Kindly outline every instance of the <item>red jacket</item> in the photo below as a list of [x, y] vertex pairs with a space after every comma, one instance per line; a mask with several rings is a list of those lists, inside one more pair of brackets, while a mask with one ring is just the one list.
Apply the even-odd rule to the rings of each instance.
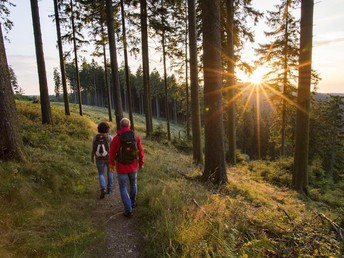
[[144, 163], [144, 152], [143, 147], [142, 147], [140, 138], [136, 135], [135, 135], [137, 143], [137, 146], [139, 154], [139, 159], [134, 161], [132, 164], [126, 165], [120, 163], [115, 160], [115, 158], [120, 148], [120, 140], [119, 135], [124, 132], [129, 131], [130, 131], [130, 127], [123, 127], [117, 131], [117, 134], [113, 139], [111, 143], [109, 157], [109, 166], [111, 167], [115, 166], [116, 168], [117, 173], [123, 174], [130, 173], [135, 171], [139, 168], [142, 168]]

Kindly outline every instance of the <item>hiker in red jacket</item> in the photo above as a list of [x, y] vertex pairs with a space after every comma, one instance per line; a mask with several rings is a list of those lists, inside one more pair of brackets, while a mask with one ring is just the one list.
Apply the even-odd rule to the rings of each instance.
[[[115, 167], [117, 174], [121, 198], [125, 209], [124, 216], [129, 217], [133, 216], [132, 208], [136, 206], [137, 184], [137, 170], [143, 168], [144, 160], [144, 152], [142, 147], [140, 138], [130, 129], [130, 120], [126, 118], [122, 118], [120, 122], [120, 126], [121, 128], [117, 131], [117, 135], [113, 139], [111, 143], [110, 151], [109, 156], [109, 166], [111, 170]], [[128, 194], [127, 185], [127, 179], [129, 179], [130, 188]]]

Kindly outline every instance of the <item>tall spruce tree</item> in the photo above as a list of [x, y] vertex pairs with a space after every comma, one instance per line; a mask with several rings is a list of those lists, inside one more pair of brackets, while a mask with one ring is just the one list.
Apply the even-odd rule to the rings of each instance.
[[236, 83], [235, 74], [235, 67], [238, 67], [244, 70], [251, 66], [241, 59], [241, 52], [244, 48], [246, 41], [253, 42], [254, 38], [254, 32], [249, 23], [253, 21], [255, 25], [263, 14], [252, 7], [252, 0], [243, 1], [239, 0], [226, 0], [222, 2], [225, 7], [223, 11], [224, 15], [223, 19], [224, 23], [223, 30], [224, 39], [223, 40], [224, 48], [223, 55], [224, 85], [225, 99], [224, 104], [227, 117], [227, 124], [228, 132], [227, 136], [228, 140], [228, 152], [227, 160], [232, 164], [236, 164], [236, 144], [237, 140], [236, 109], [236, 99], [238, 98], [237, 89], [240, 85]]
[[140, 0], [140, 10], [141, 30], [142, 52], [142, 61], [143, 77], [144, 99], [144, 103], [146, 122], [146, 134], [149, 138], [153, 132], [152, 114], [151, 99], [151, 93], [149, 75], [149, 61], [148, 38], [148, 33], [147, 28], [148, 30], [147, 19], [147, 0]]
[[36, 0], [31, 0], [31, 7], [33, 26], [35, 43], [36, 53], [36, 57], [38, 72], [40, 92], [40, 98], [42, 118], [42, 124], [52, 124], [53, 122], [51, 114], [51, 110], [48, 90], [48, 86], [46, 72], [44, 55], [42, 39], [39, 14], [38, 1]]
[[204, 110], [205, 138], [205, 167], [203, 173], [203, 178], [218, 185], [228, 182], [224, 153], [224, 140], [223, 117], [222, 97], [221, 58], [221, 42], [220, 19], [220, 0], [201, 0], [203, 28], [203, 58], [204, 80]]
[[130, 81], [130, 71], [128, 61], [127, 39], [126, 32], [126, 24], [125, 26], [126, 21], [125, 14], [124, 5], [124, 1], [120, 0], [121, 10], [122, 33], [122, 37], [123, 45], [125, 68], [126, 86], [127, 95], [128, 105], [129, 118], [131, 122], [131, 129], [135, 131], [135, 125], [133, 116], [132, 103], [132, 93]]
[[308, 177], [308, 163], [309, 141], [309, 122], [310, 100], [311, 72], [312, 58], [313, 26], [313, 22], [314, 0], [302, 0], [301, 5], [301, 20], [300, 43], [299, 72], [297, 104], [298, 104], [296, 123], [296, 138], [294, 160], [294, 167], [292, 180], [292, 184], [295, 190], [303, 193], [307, 193]]
[[114, 27], [114, 18], [112, 1], [110, 0], [106, 0], [106, 11], [107, 25], [109, 42], [110, 50], [111, 68], [112, 74], [112, 80], [114, 92], [115, 102], [115, 112], [117, 128], [118, 130], [120, 127], [120, 121], [123, 117], [123, 113], [122, 100], [121, 96], [119, 79], [118, 68], [116, 48], [115, 34]]
[[293, 104], [294, 100], [293, 96], [296, 90], [295, 86], [297, 77], [299, 50], [299, 23], [291, 13], [297, 7], [298, 1], [284, 0], [281, 4], [275, 6], [276, 11], [268, 11], [267, 23], [270, 27], [271, 31], [265, 32], [266, 37], [273, 39], [268, 44], [261, 44], [259, 49], [257, 49], [257, 53], [261, 56], [260, 60], [260, 64], [264, 64], [270, 68], [270, 72], [266, 76], [266, 80], [272, 88], [271, 90], [277, 93], [277, 98], [273, 98], [277, 108], [274, 128], [277, 130], [275, 139], [281, 139], [276, 143], [280, 148], [280, 152], [282, 156], [292, 153], [292, 148], [294, 140], [293, 137], [294, 133], [293, 128], [295, 114]]
[[67, 87], [67, 81], [65, 67], [65, 61], [64, 57], [62, 39], [60, 21], [59, 9], [58, 0], [54, 0], [54, 10], [56, 27], [59, 56], [60, 62], [60, 68], [62, 84], [64, 101], [65, 111], [65, 115], [70, 115], [69, 103], [69, 99]]
[[25, 157], [22, 139], [20, 133], [19, 125], [13, 91], [12, 91], [10, 75], [9, 68], [6, 55], [4, 43], [4, 37], [2, 33], [2, 25], [6, 26], [8, 30], [12, 26], [12, 22], [7, 19], [6, 14], [8, 14], [7, 1], [2, 1], [0, 4], [0, 24], [0, 78], [1, 76], [0, 85], [0, 135], [1, 133], [0, 142], [0, 160], [14, 159], [17, 160], [25, 160]]
[[188, 0], [188, 11], [189, 33], [189, 42], [190, 64], [191, 102], [192, 133], [193, 153], [193, 162], [196, 164], [203, 164], [203, 155], [201, 145], [201, 129], [200, 112], [199, 95], [198, 72], [197, 49], [197, 38], [196, 7], [195, 0]]

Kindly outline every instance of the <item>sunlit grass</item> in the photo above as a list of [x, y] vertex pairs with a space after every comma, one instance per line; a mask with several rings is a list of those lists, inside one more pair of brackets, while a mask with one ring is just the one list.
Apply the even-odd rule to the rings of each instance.
[[[331, 227], [318, 216], [313, 202], [305, 201], [287, 187], [290, 183], [292, 160], [285, 159], [274, 162], [267, 161], [242, 163], [228, 170], [229, 183], [219, 189], [199, 182], [196, 177], [202, 173], [202, 168], [192, 166], [192, 156], [180, 151], [171, 144], [149, 141], [142, 137], [146, 158], [145, 169], [138, 174], [138, 205], [134, 215], [139, 221], [138, 226], [144, 239], [145, 257], [310, 257], [314, 256], [339, 257], [343, 251], [343, 247]], [[53, 108], [53, 116], [58, 118], [53, 126], [41, 125], [39, 107], [29, 103], [19, 103], [18, 106], [28, 158], [28, 163], [4, 162], [0, 163], [0, 221], [1, 237], [0, 256], [31, 257], [82, 257], [86, 248], [98, 244], [105, 235], [90, 221], [91, 211], [94, 207], [97, 186], [96, 169], [90, 162], [90, 142], [97, 126], [87, 118], [76, 115], [65, 117], [61, 107]], [[332, 200], [331, 205], [341, 205], [341, 195], [321, 189], [312, 190], [310, 195]], [[93, 119], [106, 120], [107, 116], [105, 109], [99, 115], [91, 108], [85, 107], [85, 112]], [[138, 132], [144, 136], [144, 117], [138, 116]], [[336, 218], [336, 214], [326, 208], [322, 210], [330, 217]], [[312, 178], [319, 174], [314, 167]], [[193, 178], [187, 180], [183, 174]]]
[[[71, 257], [80, 254], [90, 243], [98, 238], [102, 233], [92, 225], [90, 213], [94, 206], [94, 195], [96, 191], [96, 173], [95, 168], [90, 161], [90, 141], [96, 126], [89, 120], [73, 114], [67, 118], [59, 107], [52, 107], [54, 125], [42, 125], [39, 105], [26, 102], [17, 102], [17, 107], [27, 159], [26, 163], [18, 163], [10, 161], [0, 163], [0, 226], [2, 234], [0, 235], [1, 247], [0, 254], [6, 254], [17, 257]], [[64, 242], [63, 239], [70, 239]]]
[[[317, 252], [325, 256], [331, 255], [335, 256], [339, 254], [342, 246], [329, 226], [323, 223], [314, 210], [309, 210], [306, 203], [300, 199], [296, 192], [289, 189], [283, 184], [291, 179], [281, 179], [280, 188], [265, 182], [259, 172], [266, 176], [272, 177], [278, 169], [287, 170], [291, 167], [289, 162], [282, 162], [278, 165], [253, 163], [252, 167], [240, 165], [228, 171], [229, 184], [220, 189], [214, 189], [201, 184], [194, 180], [186, 180], [180, 173], [194, 176], [199, 175], [201, 171], [192, 166], [190, 157], [184, 156], [164, 146], [157, 147], [146, 142], [149, 153], [145, 170], [139, 179], [140, 191], [139, 200], [141, 208], [137, 210], [139, 215], [142, 233], [146, 235], [146, 257], [264, 257], [268, 256], [281, 257], [292, 255], [311, 256]], [[277, 178], [271, 180], [279, 183]], [[263, 173], [267, 168], [271, 171]]]

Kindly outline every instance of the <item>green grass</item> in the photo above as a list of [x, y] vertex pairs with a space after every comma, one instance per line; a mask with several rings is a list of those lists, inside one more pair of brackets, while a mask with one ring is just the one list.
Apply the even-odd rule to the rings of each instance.
[[92, 223], [90, 215], [95, 203], [94, 195], [97, 189], [96, 180], [96, 170], [90, 160], [90, 143], [94, 128], [91, 121], [77, 116], [65, 117], [59, 108], [53, 107], [54, 126], [41, 124], [39, 105], [26, 102], [18, 102], [17, 107], [21, 123], [22, 135], [25, 146], [27, 161], [23, 163], [5, 162], [0, 162], [0, 221], [1, 235], [0, 256], [13, 255], [20, 257], [30, 256], [37, 257], [47, 257], [78, 256], [89, 244], [102, 235]]
[[[135, 115], [136, 130], [141, 136], [145, 150], [145, 169], [138, 174], [138, 206], [135, 216], [139, 221], [139, 229], [144, 239], [145, 257], [339, 257], [344, 253], [343, 245], [329, 223], [321, 218], [318, 213], [322, 212], [335, 221], [339, 219], [344, 207], [341, 198], [333, 198], [339, 192], [329, 186], [321, 188], [320, 184], [310, 191], [311, 196], [318, 196], [317, 202], [306, 200], [289, 189], [291, 160], [281, 160], [277, 162], [251, 162], [247, 164], [241, 164], [228, 170], [229, 183], [218, 189], [200, 183], [196, 178], [202, 173], [202, 169], [192, 165], [192, 157], [183, 141], [175, 140], [178, 144], [170, 143], [163, 139], [165, 127], [164, 121], [154, 122], [154, 128], [161, 124], [156, 136], [161, 143], [144, 139], [144, 116]], [[98, 122], [107, 120], [107, 109], [84, 106], [84, 117], [78, 116], [77, 106], [72, 106], [73, 114], [69, 117], [64, 116], [63, 105], [53, 105], [54, 126], [42, 125], [40, 118], [40, 106], [26, 102], [17, 102], [27, 160], [25, 163], [9, 162], [0, 162], [0, 257], [85, 257], [85, 251], [91, 246], [103, 241], [104, 234], [92, 221], [91, 212], [95, 207], [95, 197], [98, 186], [96, 168], [90, 161], [90, 143]], [[174, 132], [182, 131], [181, 127], [173, 124]], [[116, 128], [111, 122], [112, 134]], [[324, 202], [324, 198], [333, 202]], [[313, 174], [321, 175], [321, 171]]]

